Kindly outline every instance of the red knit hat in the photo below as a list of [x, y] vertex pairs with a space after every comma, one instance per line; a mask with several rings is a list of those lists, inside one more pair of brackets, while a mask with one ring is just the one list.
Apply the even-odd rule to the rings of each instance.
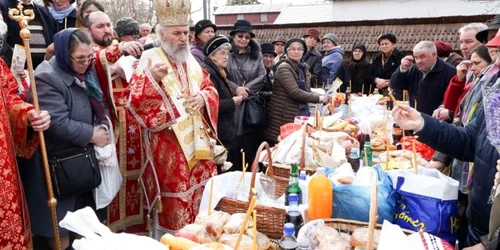
[[440, 57], [448, 57], [452, 51], [453, 50], [452, 45], [452, 44], [438, 40], [433, 43], [435, 44], [437, 51], [437, 55]]
[[490, 40], [486, 45], [486, 47], [500, 47], [500, 30], [499, 30], [493, 39]]

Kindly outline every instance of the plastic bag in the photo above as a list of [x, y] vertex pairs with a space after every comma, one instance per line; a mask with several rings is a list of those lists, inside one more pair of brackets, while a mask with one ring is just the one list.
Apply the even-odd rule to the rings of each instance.
[[394, 195], [397, 199], [395, 223], [403, 228], [409, 229], [415, 231], [426, 232], [439, 237], [452, 244], [456, 241], [458, 198], [458, 181], [454, 180], [435, 169], [420, 168], [418, 174], [415, 174], [413, 170], [400, 170], [388, 171], [394, 185]]
[[[333, 213], [332, 217], [365, 222], [369, 222], [369, 215], [371, 191], [371, 185], [354, 185], [338, 185], [333, 187], [334, 200], [333, 203]], [[378, 184], [378, 223], [381, 223], [385, 220], [392, 222], [394, 221], [393, 213], [396, 203], [396, 198], [391, 196], [390, 195], [393, 189], [391, 181], [389, 177], [382, 169], [379, 164], [371, 168], [377, 173]]]
[[[116, 151], [116, 147], [114, 134], [112, 128], [105, 128], [109, 131], [110, 139], [110, 143], [103, 147], [94, 146], [96, 157], [99, 163], [99, 168], [101, 175], [102, 181], [100, 185], [93, 190], [93, 194], [97, 209], [103, 208], [109, 205], [119, 191], [122, 183], [122, 176], [119, 167]], [[112, 124], [108, 116], [109, 124]]]
[[165, 245], [149, 237], [123, 233], [118, 234], [111, 232], [111, 230], [101, 223], [99, 221], [93, 210], [89, 206], [74, 212], [68, 212], [64, 218], [59, 224], [59, 226], [80, 235], [84, 238], [75, 240], [72, 246], [75, 250], [127, 250], [143, 249], [156, 250], [165, 250]]

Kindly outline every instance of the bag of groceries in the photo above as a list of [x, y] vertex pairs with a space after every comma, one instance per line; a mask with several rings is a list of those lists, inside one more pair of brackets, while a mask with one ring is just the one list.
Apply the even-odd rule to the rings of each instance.
[[414, 170], [392, 170], [388, 172], [392, 180], [394, 189], [393, 194], [397, 199], [397, 204], [395, 214], [395, 223], [403, 228], [415, 231], [426, 232], [436, 236], [454, 244], [456, 240], [458, 197], [458, 190], [459, 182], [443, 174], [436, 169], [420, 168], [417, 175]]
[[[341, 166], [331, 173], [327, 170], [327, 176], [334, 182], [333, 192], [334, 196], [333, 201], [333, 218], [337, 218], [367, 222], [369, 221], [369, 216], [372, 182], [372, 176], [377, 174], [378, 200], [378, 218], [377, 222], [381, 224], [385, 220], [392, 222], [395, 220], [393, 214], [396, 203], [395, 197], [390, 196], [393, 189], [391, 181], [389, 177], [382, 169], [379, 164], [373, 167], [362, 167], [357, 173], [350, 176], [349, 173], [341, 173], [343, 166]], [[347, 164], [351, 170], [353, 169]]]

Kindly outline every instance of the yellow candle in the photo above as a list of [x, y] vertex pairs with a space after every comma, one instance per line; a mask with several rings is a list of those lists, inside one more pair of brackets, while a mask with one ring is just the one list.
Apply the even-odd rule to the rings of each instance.
[[417, 156], [416, 153], [416, 141], [418, 137], [419, 136], [414, 136], [414, 140], [412, 140], [412, 144], [413, 158], [414, 166], [416, 175], [417, 174], [418, 174]]
[[211, 181], [209, 195], [208, 212], [209, 217], [211, 215], [212, 199], [213, 189], [215, 173], [212, 176]]
[[255, 207], [256, 200], [257, 198], [256, 193], [257, 193], [255, 189], [252, 189], [253, 195], [251, 200], [247, 211], [243, 222], [241, 225], [240, 230], [234, 249], [238, 249], [241, 239], [246, 228], [252, 211]]
[[252, 248], [253, 250], [257, 250], [257, 214], [255, 208], [253, 211], [253, 231], [252, 229], [253, 235], [253, 243]]

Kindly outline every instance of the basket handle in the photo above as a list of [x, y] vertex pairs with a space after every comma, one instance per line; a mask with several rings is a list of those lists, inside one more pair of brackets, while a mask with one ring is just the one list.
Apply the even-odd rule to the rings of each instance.
[[264, 148], [266, 149], [269, 159], [269, 163], [268, 168], [272, 168], [272, 156], [269, 144], [265, 141], [260, 144], [255, 157], [251, 167], [252, 172], [251, 183], [250, 191], [249, 196], [249, 200], [250, 202], [253, 195], [252, 189], [256, 187], [255, 186], [256, 175], [259, 163], [260, 155]]

